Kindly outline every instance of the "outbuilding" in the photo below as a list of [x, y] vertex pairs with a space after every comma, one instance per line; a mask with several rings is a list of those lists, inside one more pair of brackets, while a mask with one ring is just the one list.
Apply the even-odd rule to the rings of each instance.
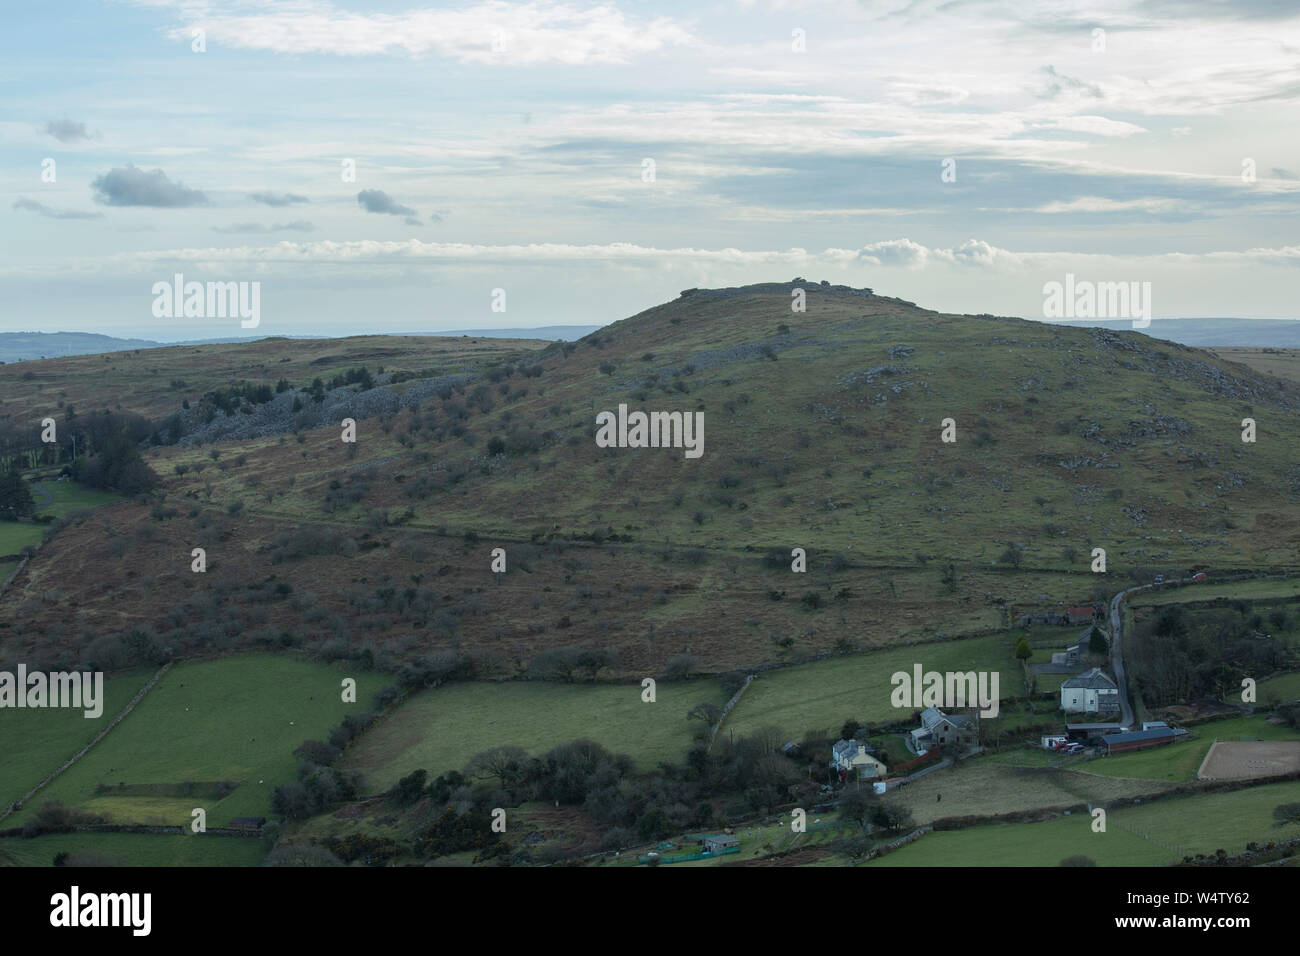
[[1173, 729], [1166, 727], [1125, 733], [1107, 735], [1101, 738], [1101, 742], [1105, 745], [1107, 754], [1113, 754], [1154, 748], [1172, 743], [1176, 737]]
[[715, 853], [721, 850], [737, 848], [740, 842], [738, 838], [732, 835], [721, 834], [705, 837], [702, 842], [703, 853]]

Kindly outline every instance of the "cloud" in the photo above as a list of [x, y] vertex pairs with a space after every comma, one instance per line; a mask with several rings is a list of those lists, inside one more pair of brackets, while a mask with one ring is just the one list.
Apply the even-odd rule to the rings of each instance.
[[488, 0], [458, 9], [420, 9], [394, 14], [353, 12], [319, 0], [299, 0], [281, 7], [270, 6], [241, 15], [201, 3], [184, 3], [179, 12], [193, 23], [170, 31], [172, 38], [189, 42], [192, 27], [203, 26], [209, 44], [290, 54], [380, 55], [397, 52], [417, 56], [431, 54], [463, 62], [510, 66], [556, 63], [579, 65], [628, 62], [632, 57], [694, 42], [690, 32], [668, 17], [630, 18], [608, 2], [590, 6], [549, 0], [528, 0], [522, 3]]
[[909, 239], [896, 239], [876, 242], [863, 247], [858, 253], [858, 257], [875, 265], [917, 268], [924, 266], [929, 258], [929, 250], [924, 246]]
[[63, 119], [46, 122], [45, 132], [61, 142], [74, 142], [91, 139], [95, 136], [88, 132], [84, 122], [74, 122], [68, 119]]
[[269, 226], [254, 222], [236, 223], [229, 226], [212, 226], [212, 231], [224, 234], [261, 234], [284, 231], [291, 231], [310, 232], [315, 230], [314, 224], [305, 220], [297, 220], [286, 223], [275, 223]]
[[1047, 74], [1048, 80], [1047, 86], [1039, 96], [1045, 99], [1056, 99], [1067, 91], [1094, 98], [1104, 98], [1104, 94], [1100, 87], [1057, 72], [1054, 66], [1049, 65], [1042, 68], [1043, 72]]
[[419, 218], [409, 216], [405, 218], [404, 223], [408, 225], [418, 226], [423, 224]]
[[310, 201], [307, 197], [290, 193], [275, 193], [262, 191], [251, 193], [247, 196], [254, 201], [273, 207], [282, 207], [297, 203], [306, 203]]
[[116, 168], [92, 181], [91, 186], [95, 193], [95, 201], [109, 206], [137, 206], [167, 208], [181, 208], [207, 204], [208, 199], [202, 191], [185, 187], [182, 183], [170, 181], [161, 169], [146, 171], [129, 164], [125, 167]]
[[1270, 171], [1272, 177], [1287, 180], [1295, 180], [1299, 177], [1293, 172], [1284, 168], [1274, 167]]
[[974, 282], [1028, 281], [1026, 277], [1073, 274], [1159, 276], [1176, 284], [1189, 275], [1203, 275], [1209, 269], [1246, 270], [1252, 274], [1265, 267], [1300, 270], [1300, 246], [1261, 247], [1190, 253], [1132, 254], [1009, 250], [972, 237], [953, 247], [930, 247], [905, 237], [872, 242], [857, 248], [824, 248], [820, 252], [794, 247], [782, 250], [643, 246], [627, 243], [593, 244], [540, 243], [509, 245], [423, 242], [419, 240], [281, 241], [259, 245], [131, 251], [90, 258], [76, 257], [46, 262], [44, 272], [27, 264], [0, 265], [0, 276], [35, 276], [152, 274], [177, 268], [200, 268], [215, 275], [240, 275], [256, 269], [262, 275], [301, 279], [336, 275], [342, 263], [354, 281], [415, 279], [444, 268], [461, 275], [468, 266], [526, 268], [595, 269], [608, 276], [630, 268], [675, 277], [695, 269], [704, 280], [747, 277], [743, 281], [769, 281], [823, 269], [838, 269], [850, 283], [884, 287], [886, 271], [899, 278], [909, 273], [940, 288], [958, 275]]
[[102, 218], [103, 214], [98, 212], [85, 212], [69, 210], [57, 210], [43, 204], [20, 197], [11, 207], [15, 210], [24, 210], [34, 212], [45, 217], [62, 220], [78, 220]]
[[363, 190], [357, 194], [358, 203], [367, 211], [371, 213], [414, 217], [418, 215], [417, 211], [409, 207], [400, 205], [382, 190]]
[[1146, 212], [1169, 212], [1186, 207], [1190, 204], [1180, 199], [1151, 197], [1125, 200], [1113, 200], [1105, 197], [1083, 196], [1067, 201], [1054, 201], [1035, 208], [1033, 211], [1043, 213], [1112, 212], [1136, 210]]

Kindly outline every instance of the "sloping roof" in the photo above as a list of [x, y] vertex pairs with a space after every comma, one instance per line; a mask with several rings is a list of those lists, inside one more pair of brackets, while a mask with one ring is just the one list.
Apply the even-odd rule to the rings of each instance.
[[920, 717], [923, 728], [927, 731], [931, 731], [941, 722], [945, 719], [945, 715], [937, 708], [933, 707], [929, 707], [922, 711]]
[[[832, 751], [834, 757], [838, 760], [848, 760], [855, 756], [864, 745], [856, 739], [841, 739], [833, 745]], [[866, 748], [868, 751], [872, 748]]]
[[1094, 667], [1077, 676], [1062, 682], [1061, 688], [1108, 689], [1113, 690], [1117, 689], [1117, 685], [1098, 668]]
[[973, 724], [969, 717], [962, 715], [948, 715], [933, 706], [921, 711], [922, 732], [932, 732], [941, 722], [946, 721], [960, 728], [970, 728]]
[[1175, 737], [1174, 730], [1167, 728], [1155, 728], [1148, 730], [1106, 735], [1101, 740], [1109, 746], [1113, 744], [1155, 739]]

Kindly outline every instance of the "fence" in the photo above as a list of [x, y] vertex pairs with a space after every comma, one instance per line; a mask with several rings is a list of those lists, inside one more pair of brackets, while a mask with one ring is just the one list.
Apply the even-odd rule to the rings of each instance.
[[739, 853], [740, 847], [722, 849], [714, 852], [701, 852], [687, 855], [671, 857], [638, 857], [638, 863], [645, 864], [652, 859], [657, 859], [660, 864], [669, 864], [688, 861], [715, 858], [724, 855]]
[[710, 730], [709, 743], [706, 752], [710, 751], [725, 719], [740, 699], [757, 675], [749, 674], [742, 685], [723, 708], [717, 722]]

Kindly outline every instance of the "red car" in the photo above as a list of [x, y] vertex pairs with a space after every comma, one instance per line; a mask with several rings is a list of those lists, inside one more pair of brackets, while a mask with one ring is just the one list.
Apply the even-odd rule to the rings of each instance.
[[1192, 576], [1192, 580], [1204, 580], [1208, 578], [1205, 572], [1198, 572]]

